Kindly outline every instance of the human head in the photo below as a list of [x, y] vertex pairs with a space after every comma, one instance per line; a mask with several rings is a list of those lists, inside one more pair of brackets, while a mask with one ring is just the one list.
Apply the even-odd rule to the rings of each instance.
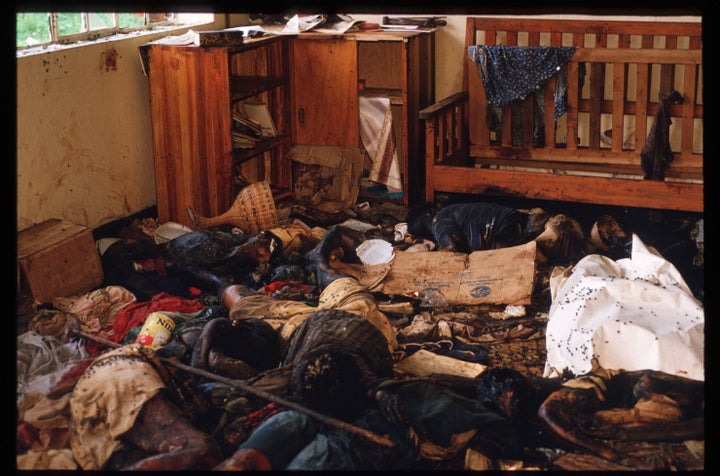
[[307, 405], [312, 408], [331, 416], [342, 418], [348, 418], [358, 414], [366, 403], [366, 389], [363, 388], [361, 371], [356, 360], [356, 356], [337, 346], [326, 344], [318, 347], [309, 352], [294, 366], [290, 381], [290, 388], [293, 394], [298, 397]]
[[580, 224], [575, 220], [564, 214], [556, 214], [545, 223], [544, 230], [535, 240], [537, 245], [538, 250], [546, 260], [558, 264], [565, 264], [577, 261], [588, 253], [588, 244]]

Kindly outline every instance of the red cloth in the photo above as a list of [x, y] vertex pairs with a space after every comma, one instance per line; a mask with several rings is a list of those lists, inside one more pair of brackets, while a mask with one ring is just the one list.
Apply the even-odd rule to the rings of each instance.
[[263, 287], [262, 290], [265, 295], [270, 295], [287, 286], [295, 290], [301, 290], [307, 294], [311, 293], [318, 288], [316, 286], [293, 282], [279, 281], [275, 281]]
[[144, 323], [148, 315], [157, 311], [193, 313], [206, 308], [204, 304], [194, 299], [189, 299], [173, 296], [165, 292], [161, 292], [150, 299], [152, 300], [145, 302], [136, 302], [129, 305], [120, 312], [113, 323], [110, 339], [116, 342], [121, 342], [124, 338], [129, 330], [135, 327], [140, 326]]

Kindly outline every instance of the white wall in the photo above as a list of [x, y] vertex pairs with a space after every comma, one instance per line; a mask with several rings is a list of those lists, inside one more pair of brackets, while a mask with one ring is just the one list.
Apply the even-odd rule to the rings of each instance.
[[[155, 204], [155, 191], [148, 81], [141, 68], [138, 46], [171, 33], [166, 33], [147, 36], [130, 36], [121, 40], [97, 42], [51, 52], [18, 57], [16, 61], [17, 93], [16, 217], [18, 230], [51, 218], [57, 218], [93, 228], [140, 211]], [[222, 22], [217, 28], [225, 28], [223, 15]]]
[[[140, 211], [155, 204], [154, 173], [148, 83], [140, 67], [137, 46], [168, 33], [150, 37], [135, 37], [17, 58], [17, 230], [22, 229], [50, 218], [59, 218], [93, 228]], [[436, 37], [436, 98], [440, 99], [461, 89], [465, 15], [448, 15], [447, 26], [439, 28]], [[657, 21], [701, 21], [700, 16], [670, 17], [640, 17]], [[247, 24], [247, 15], [230, 15], [228, 26]], [[382, 23], [382, 15], [352, 14], [353, 18]], [[549, 15], [554, 18], [598, 18], [582, 15]], [[224, 15], [219, 17], [213, 28], [226, 28]], [[602, 17], [606, 19], [623, 19], [628, 17]]]

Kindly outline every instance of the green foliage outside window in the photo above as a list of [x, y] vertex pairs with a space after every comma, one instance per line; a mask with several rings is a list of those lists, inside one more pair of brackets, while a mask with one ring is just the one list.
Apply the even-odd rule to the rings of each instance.
[[[49, 12], [40, 13], [16, 13], [16, 47], [22, 47], [51, 42]], [[58, 32], [60, 36], [71, 35], [90, 31], [116, 27], [113, 13], [89, 13], [89, 26], [84, 26], [81, 13], [77, 12], [57, 13], [58, 25]], [[145, 22], [144, 13], [119, 13], [118, 18], [118, 28], [131, 28], [144, 26]]]

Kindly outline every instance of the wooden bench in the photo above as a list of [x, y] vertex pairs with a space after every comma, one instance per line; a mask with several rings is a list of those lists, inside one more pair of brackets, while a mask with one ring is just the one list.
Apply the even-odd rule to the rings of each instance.
[[[426, 146], [425, 199], [433, 203], [437, 192], [502, 196], [670, 210], [703, 212], [703, 100], [701, 23], [682, 22], [599, 21], [468, 17], [463, 62], [463, 90], [420, 111], [420, 118], [425, 121]], [[489, 127], [487, 112], [488, 100], [478, 68], [468, 53], [468, 47], [476, 45], [535, 46], [571, 46], [576, 48], [567, 65], [567, 105], [564, 113], [556, 121], [553, 112], [557, 74], [544, 85], [540, 121], [534, 111], [536, 100], [530, 94], [515, 107], [514, 118], [511, 104], [502, 108], [501, 129]], [[674, 89], [682, 95], [683, 102], [670, 104], [670, 141], [674, 159], [666, 170], [664, 179], [646, 179], [641, 164], [641, 152], [659, 109], [660, 100]], [[539, 123], [544, 129], [544, 144], [532, 140]]]

